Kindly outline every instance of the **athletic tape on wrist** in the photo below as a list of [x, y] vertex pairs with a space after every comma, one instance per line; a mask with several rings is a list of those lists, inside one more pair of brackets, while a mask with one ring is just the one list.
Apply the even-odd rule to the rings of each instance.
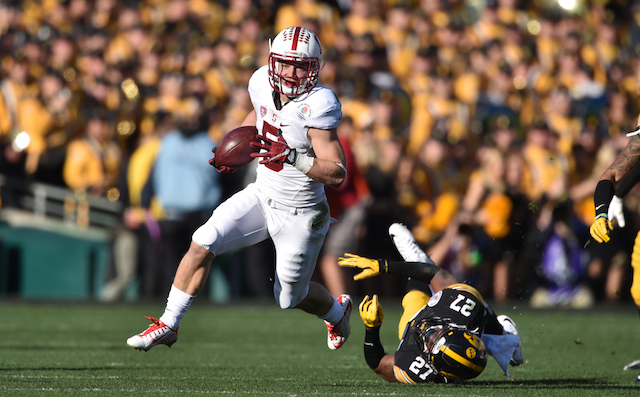
[[305, 174], [307, 174], [314, 163], [314, 157], [309, 156], [305, 154], [299, 153], [297, 153], [295, 161], [293, 164], [294, 167], [299, 170]]

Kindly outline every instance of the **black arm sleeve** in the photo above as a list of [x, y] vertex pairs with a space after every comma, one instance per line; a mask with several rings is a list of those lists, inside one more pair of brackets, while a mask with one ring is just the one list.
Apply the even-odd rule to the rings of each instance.
[[380, 269], [385, 273], [403, 275], [427, 283], [429, 283], [434, 276], [442, 269], [435, 265], [426, 263], [418, 262], [385, 261], [381, 260], [379, 261]]
[[613, 184], [610, 180], [600, 180], [597, 185], [594, 194], [594, 202], [596, 210], [596, 217], [601, 214], [607, 215], [608, 211], [609, 204], [615, 192], [615, 188]]
[[370, 368], [374, 370], [379, 366], [380, 362], [385, 355], [384, 347], [382, 346], [379, 335], [380, 327], [369, 327], [365, 326], [365, 332], [364, 353], [366, 361]]
[[615, 191], [615, 195], [620, 198], [622, 198], [626, 196], [636, 183], [640, 181], [640, 165], [638, 165], [624, 178], [620, 182]]

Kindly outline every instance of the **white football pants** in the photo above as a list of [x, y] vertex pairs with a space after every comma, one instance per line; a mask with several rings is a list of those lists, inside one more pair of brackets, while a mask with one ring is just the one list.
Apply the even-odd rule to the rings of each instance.
[[259, 191], [256, 185], [252, 183], [228, 199], [217, 207], [207, 222], [194, 232], [192, 240], [217, 256], [232, 250], [256, 244], [271, 236], [276, 250], [276, 267], [274, 289], [274, 295], [280, 307], [284, 309], [295, 307], [308, 293], [309, 285], [321, 248], [330, 225], [330, 213], [326, 199], [311, 207], [297, 208], [283, 205], [272, 200]]

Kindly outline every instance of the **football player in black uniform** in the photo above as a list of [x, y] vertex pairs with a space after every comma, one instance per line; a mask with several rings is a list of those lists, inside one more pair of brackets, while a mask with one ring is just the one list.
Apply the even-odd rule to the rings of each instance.
[[[638, 128], [626, 135], [630, 138], [626, 146], [617, 156], [601, 177], [594, 192], [595, 218], [590, 228], [592, 239], [599, 243], [609, 243], [614, 225], [624, 229], [625, 223], [623, 199], [640, 180], [640, 115], [638, 122]], [[640, 232], [637, 232], [631, 256], [631, 263], [633, 271], [633, 280], [630, 290], [633, 299], [640, 313]], [[640, 369], [640, 358], [624, 366], [623, 370], [634, 369]], [[635, 379], [640, 382], [640, 375]]]
[[[384, 316], [377, 295], [365, 297], [358, 308], [366, 328], [364, 348], [365, 358], [369, 366], [380, 376], [389, 382], [418, 383], [444, 383], [475, 378], [485, 369], [488, 354], [493, 356], [508, 376], [508, 362], [517, 366], [524, 361], [519, 334], [514, 322], [507, 316], [497, 316], [475, 288], [461, 282], [447, 271], [437, 266], [425, 255], [420, 262], [398, 262], [370, 259], [347, 253], [339, 261], [340, 266], [363, 270], [353, 277], [358, 280], [385, 273], [406, 275], [410, 278], [402, 304], [405, 311], [399, 323], [401, 341], [394, 355], [386, 354], [378, 335]], [[411, 233], [402, 225], [394, 224], [395, 232], [392, 236], [395, 244], [416, 244]]]

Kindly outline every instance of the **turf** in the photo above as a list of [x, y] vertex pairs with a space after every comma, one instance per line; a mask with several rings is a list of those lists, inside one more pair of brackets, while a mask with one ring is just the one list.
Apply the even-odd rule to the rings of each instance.
[[[0, 301], [0, 395], [21, 396], [188, 396], [213, 395], [236, 396], [496, 396], [640, 396], [640, 382], [634, 381], [640, 371], [622, 371], [623, 365], [640, 357], [640, 321], [634, 306], [623, 305], [597, 308], [589, 311], [533, 311], [515, 306], [497, 307], [496, 311], [510, 315], [519, 325], [527, 363], [511, 370], [512, 377], [506, 377], [492, 358], [478, 379], [458, 384], [422, 386], [411, 386], [384, 382], [368, 368], [362, 353], [363, 327], [356, 310], [352, 317], [352, 336], [346, 345], [338, 351], [330, 351], [326, 346], [326, 329], [319, 319], [298, 311], [282, 311], [270, 303], [218, 306], [195, 303], [183, 321], [178, 342], [171, 348], [159, 346], [146, 353], [126, 348], [125, 338], [144, 329], [149, 323], [143, 314], [160, 315], [163, 305], [33, 304]], [[396, 299], [382, 299], [386, 314], [381, 338], [388, 352], [393, 352], [397, 344], [397, 322], [401, 313]]]

